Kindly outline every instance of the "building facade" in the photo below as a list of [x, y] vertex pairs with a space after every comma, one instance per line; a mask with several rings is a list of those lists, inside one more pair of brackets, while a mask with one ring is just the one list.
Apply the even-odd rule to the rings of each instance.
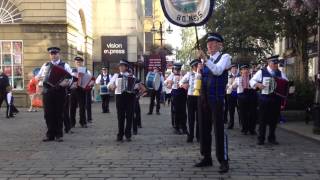
[[17, 106], [25, 106], [29, 104], [29, 100], [26, 89], [29, 81], [27, 74], [35, 68], [40, 67], [44, 63], [48, 61], [48, 57], [47, 48], [51, 46], [57, 46], [61, 48], [61, 59], [73, 65], [72, 59], [76, 56], [81, 56], [85, 58], [87, 67], [91, 70], [92, 64], [92, 47], [93, 43], [92, 24], [92, 4], [91, 0], [52, 0], [48, 1], [30, 0], [2, 0], [0, 4], [0, 14], [3, 14], [0, 18], [0, 66], [9, 77], [14, 90], [14, 94]]

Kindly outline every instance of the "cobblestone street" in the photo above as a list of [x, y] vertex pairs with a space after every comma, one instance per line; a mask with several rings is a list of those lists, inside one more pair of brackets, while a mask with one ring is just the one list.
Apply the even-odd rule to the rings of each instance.
[[[320, 144], [282, 130], [278, 129], [278, 136], [279, 146], [272, 146], [267, 144], [263, 146], [256, 146], [256, 136], [247, 136], [241, 135], [238, 126], [235, 130], [229, 131], [230, 172], [222, 175], [217, 172], [218, 164], [215, 160], [213, 167], [200, 169], [192, 167], [200, 159], [199, 147], [197, 143], [190, 144], [186, 143], [186, 135], [175, 135], [171, 127], [169, 107], [161, 108], [161, 115], [146, 115], [147, 109], [147, 104], [142, 102], [142, 129], [139, 129], [138, 135], [133, 137], [133, 142], [116, 142], [117, 124], [114, 102], [110, 104], [112, 114], [101, 114], [100, 103], [94, 103], [93, 108], [93, 122], [88, 129], [74, 128], [74, 134], [64, 136], [64, 142], [44, 143], [40, 140], [44, 137], [45, 127], [43, 112], [32, 113], [22, 112], [14, 119], [4, 119], [4, 109], [1, 109], [0, 142], [0, 180], [15, 179], [135, 179], [139, 180], [148, 179], [193, 179], [234, 179], [238, 180], [263, 179], [290, 179], [313, 180], [320, 179]], [[143, 99], [145, 103], [149, 99]]]

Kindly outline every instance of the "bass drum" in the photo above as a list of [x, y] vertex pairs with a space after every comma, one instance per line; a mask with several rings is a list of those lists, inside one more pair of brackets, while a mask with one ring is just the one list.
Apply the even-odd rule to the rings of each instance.
[[150, 71], [147, 75], [146, 80], [146, 85], [148, 89], [157, 90], [159, 89], [161, 81], [159, 73], [151, 72]]

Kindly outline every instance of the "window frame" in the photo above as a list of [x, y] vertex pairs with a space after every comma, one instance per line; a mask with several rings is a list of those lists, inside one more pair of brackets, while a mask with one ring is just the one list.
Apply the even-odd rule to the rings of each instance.
[[[0, 66], [3, 70], [4, 72], [4, 67], [10, 66], [11, 68], [11, 76], [8, 76], [10, 84], [12, 87], [14, 91], [23, 91], [25, 88], [25, 84], [24, 79], [25, 81], [24, 74], [24, 49], [23, 40], [0, 40]], [[10, 52], [11, 64], [9, 65], [4, 64], [3, 60], [4, 62], [3, 55], [6, 53], [3, 53], [3, 42], [10, 42], [11, 48], [10, 47]], [[21, 64], [17, 65], [15, 65], [14, 60], [15, 62], [14, 55], [14, 43], [17, 43], [15, 42], [21, 43]], [[20, 88], [15, 88], [14, 83], [16, 78], [17, 80], [19, 77], [22, 81], [22, 87]], [[16, 76], [15, 74], [14, 67], [21, 67], [21, 76]]]

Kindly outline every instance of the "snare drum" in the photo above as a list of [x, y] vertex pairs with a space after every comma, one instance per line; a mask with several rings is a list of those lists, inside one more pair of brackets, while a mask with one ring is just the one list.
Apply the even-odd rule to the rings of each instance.
[[146, 85], [148, 89], [151, 89], [158, 90], [160, 86], [161, 81], [159, 73], [151, 72], [150, 71], [147, 75], [146, 80]]

